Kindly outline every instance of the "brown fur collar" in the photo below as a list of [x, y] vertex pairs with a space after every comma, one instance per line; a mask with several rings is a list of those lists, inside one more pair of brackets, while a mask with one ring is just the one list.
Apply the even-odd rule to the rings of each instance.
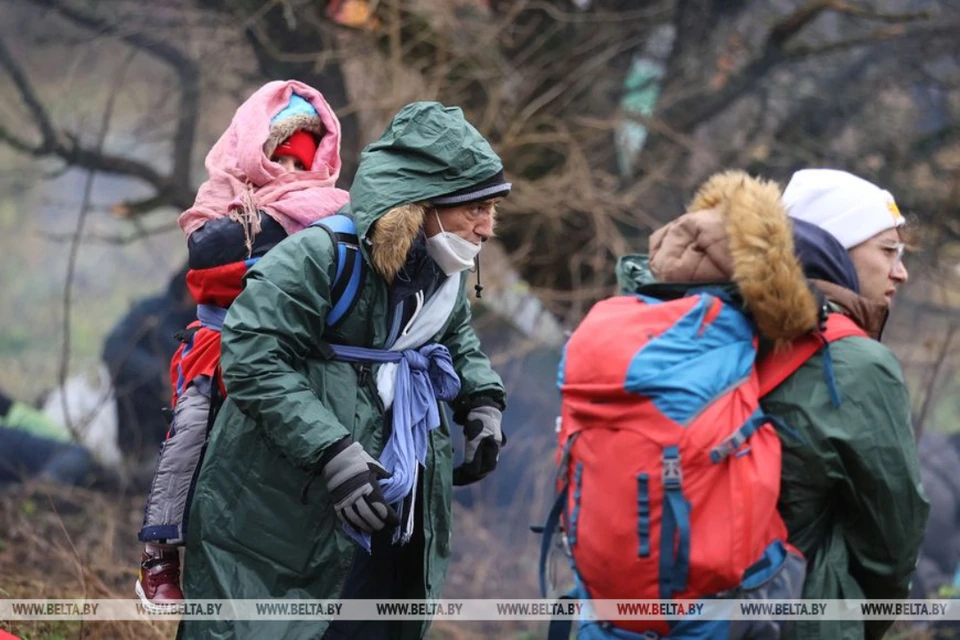
[[650, 267], [657, 279], [667, 282], [688, 282], [733, 281], [737, 284], [760, 332], [774, 341], [787, 341], [804, 334], [816, 327], [818, 314], [817, 302], [806, 281], [794, 251], [792, 228], [780, 199], [781, 193], [778, 184], [755, 179], [740, 171], [730, 171], [712, 176], [698, 191], [686, 214], [654, 233], [650, 241]]
[[417, 203], [396, 206], [389, 210], [374, 223], [369, 234], [371, 263], [376, 271], [389, 283], [393, 281], [396, 275], [403, 266], [413, 243], [423, 226], [427, 206]]

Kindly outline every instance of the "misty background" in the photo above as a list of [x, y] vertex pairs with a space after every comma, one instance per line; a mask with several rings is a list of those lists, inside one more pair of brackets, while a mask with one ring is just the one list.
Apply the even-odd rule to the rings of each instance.
[[[445, 597], [535, 597], [538, 537], [527, 526], [541, 520], [552, 489], [557, 360], [565, 336], [596, 301], [615, 292], [615, 257], [645, 250], [650, 232], [681, 213], [698, 185], [716, 171], [737, 167], [784, 184], [796, 169], [821, 166], [849, 170], [891, 191], [909, 220], [916, 241], [905, 258], [911, 280], [898, 295], [883, 341], [899, 356], [910, 388], [917, 434], [960, 433], [960, 14], [960, 0], [280, 0], [0, 0], [0, 391], [38, 406], [72, 377], [95, 378], [107, 336], [141, 299], [163, 294], [186, 259], [186, 245], [175, 221], [205, 177], [203, 158], [246, 96], [269, 79], [298, 79], [322, 91], [343, 122], [343, 189], [348, 187], [362, 146], [377, 138], [398, 108], [413, 100], [436, 100], [461, 107], [502, 156], [513, 191], [500, 207], [498, 237], [483, 250], [484, 295], [474, 306], [482, 341], [508, 385], [507, 437], [498, 471], [478, 486], [457, 491], [453, 562]], [[120, 436], [134, 439], [105, 490], [76, 490], [28, 484], [0, 491], [0, 597], [50, 596], [132, 597], [144, 487], [159, 444], [121, 417]], [[78, 631], [86, 637], [143, 637], [143, 628], [127, 623], [99, 623]], [[480, 624], [435, 626], [433, 637], [488, 637], [491, 631]], [[13, 630], [31, 637], [78, 637], [75, 622], [47, 630], [39, 624]], [[500, 638], [540, 633], [540, 626], [496, 627]], [[948, 546], [952, 565], [960, 560], [959, 539]], [[173, 637], [170, 626], [150, 626], [156, 637]], [[955, 512], [946, 518], [949, 536], [958, 537]], [[960, 504], [960, 485], [950, 489], [955, 508]]]

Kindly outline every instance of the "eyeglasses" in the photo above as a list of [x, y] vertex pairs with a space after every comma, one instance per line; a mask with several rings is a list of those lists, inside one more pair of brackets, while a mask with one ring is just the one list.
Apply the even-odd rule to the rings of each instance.
[[464, 213], [469, 220], [474, 220], [482, 216], [488, 215], [495, 216], [497, 211], [497, 206], [501, 200], [501, 198], [496, 198], [475, 203], [465, 208]]
[[905, 249], [905, 243], [901, 242], [881, 242], [877, 244], [889, 258], [892, 266], [895, 266], [902, 263], [902, 259]]

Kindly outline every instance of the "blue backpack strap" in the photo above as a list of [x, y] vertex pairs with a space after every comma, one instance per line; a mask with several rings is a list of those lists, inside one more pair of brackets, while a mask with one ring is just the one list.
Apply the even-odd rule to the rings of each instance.
[[337, 251], [337, 268], [336, 275], [331, 287], [331, 309], [326, 318], [327, 328], [337, 325], [348, 313], [356, 301], [362, 285], [364, 270], [364, 261], [360, 249], [356, 226], [353, 219], [345, 215], [337, 214], [314, 222], [311, 226], [319, 226], [328, 231], [336, 243]]
[[547, 594], [546, 575], [547, 562], [553, 537], [560, 524], [561, 515], [566, 505], [568, 492], [568, 488], [564, 487], [557, 497], [551, 509], [543, 526], [538, 573], [541, 597], [545, 598]]
[[735, 455], [742, 445], [761, 427], [766, 424], [771, 424], [780, 434], [789, 436], [797, 442], [802, 444], [806, 441], [796, 432], [775, 416], [763, 414], [759, 409], [745, 423], [710, 451], [710, 458], [713, 464], [720, 463], [731, 455]]
[[538, 569], [541, 597], [546, 597], [547, 592], [546, 577], [546, 566], [551, 544], [555, 533], [559, 528], [564, 509], [567, 501], [569, 482], [567, 469], [571, 450], [580, 433], [575, 433], [568, 438], [563, 448], [557, 470], [557, 476], [554, 484], [562, 487], [543, 525], [539, 527], [531, 527], [535, 533], [542, 533], [540, 560]]
[[[675, 446], [664, 447], [663, 458], [663, 480], [664, 496], [660, 551], [659, 570], [660, 600], [670, 600], [674, 593], [685, 590], [688, 576], [690, 543], [690, 508], [682, 493], [682, 474], [679, 448]], [[674, 548], [676, 535], [676, 551]]]

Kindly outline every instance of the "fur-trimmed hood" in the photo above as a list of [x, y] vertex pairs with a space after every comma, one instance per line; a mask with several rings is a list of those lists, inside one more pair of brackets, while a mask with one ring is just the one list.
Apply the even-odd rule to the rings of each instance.
[[364, 149], [350, 192], [350, 210], [355, 219], [362, 248], [374, 269], [390, 283], [402, 267], [412, 244], [421, 231], [430, 200], [477, 184], [503, 170], [502, 161], [481, 134], [467, 121], [459, 108], [445, 106], [436, 102], [415, 102], [401, 109], [380, 138]]
[[663, 282], [735, 282], [761, 333], [772, 340], [791, 340], [817, 327], [819, 305], [805, 278], [800, 264], [795, 255], [792, 228], [780, 198], [781, 192], [777, 184], [753, 178], [741, 171], [730, 171], [713, 176], [700, 188], [686, 213], [651, 235], [649, 267], [655, 278]]

